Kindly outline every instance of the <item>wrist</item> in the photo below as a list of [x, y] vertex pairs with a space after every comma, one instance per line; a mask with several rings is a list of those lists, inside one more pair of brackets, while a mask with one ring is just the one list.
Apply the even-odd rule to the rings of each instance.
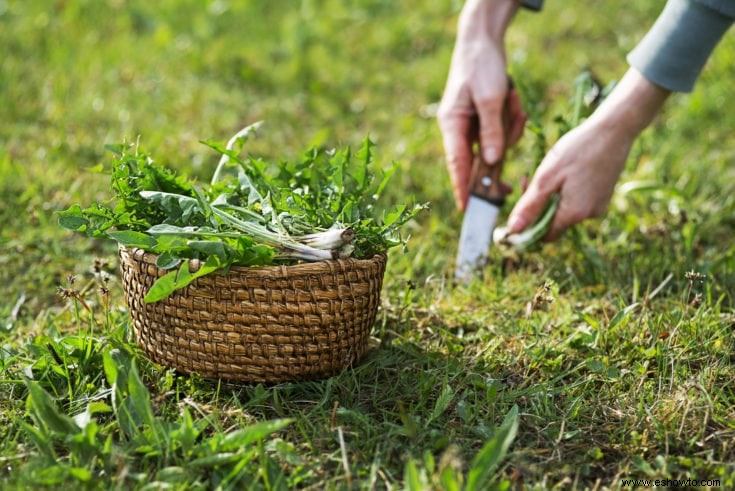
[[670, 94], [669, 91], [649, 81], [635, 69], [631, 67], [597, 111], [590, 117], [591, 123], [599, 125], [607, 130], [613, 131], [634, 140], [654, 119]]
[[458, 41], [472, 41], [484, 37], [488, 37], [501, 44], [507, 28], [519, 7], [518, 0], [468, 0], [464, 5], [459, 18]]

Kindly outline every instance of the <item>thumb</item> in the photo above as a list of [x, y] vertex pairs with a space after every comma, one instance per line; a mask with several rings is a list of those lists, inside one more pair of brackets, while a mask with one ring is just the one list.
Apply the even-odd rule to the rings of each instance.
[[505, 93], [500, 97], [494, 97], [486, 99], [477, 105], [480, 126], [479, 133], [479, 141], [483, 160], [488, 164], [493, 164], [499, 161], [502, 156], [506, 137], [502, 120], [505, 100]]
[[554, 176], [537, 173], [533, 178], [526, 192], [522, 194], [510, 214], [508, 221], [508, 233], [518, 233], [524, 230], [538, 219], [545, 208], [548, 201], [554, 193], [560, 188], [560, 184]]

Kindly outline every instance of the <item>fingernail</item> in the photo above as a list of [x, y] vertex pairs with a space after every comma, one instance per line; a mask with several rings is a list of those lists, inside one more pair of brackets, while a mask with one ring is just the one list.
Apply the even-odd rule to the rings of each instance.
[[483, 156], [486, 164], [492, 164], [496, 163], [499, 158], [499, 155], [497, 149], [493, 147], [489, 147], [484, 150]]
[[512, 233], [516, 233], [524, 230], [527, 226], [527, 222], [523, 219], [517, 216], [510, 216], [508, 223], [508, 230]]

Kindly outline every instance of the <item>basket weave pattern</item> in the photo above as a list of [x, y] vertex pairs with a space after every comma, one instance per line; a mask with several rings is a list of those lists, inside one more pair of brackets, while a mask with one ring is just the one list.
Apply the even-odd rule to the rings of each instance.
[[[232, 267], [227, 274], [214, 273], [197, 279], [187, 287], [158, 302], [147, 304], [142, 300], [154, 280], [168, 272], [155, 266], [156, 255], [137, 249], [120, 248], [123, 287], [138, 345], [156, 362], [184, 373], [197, 373], [205, 377], [247, 382], [277, 382], [328, 377], [359, 361], [365, 350], [379, 304], [386, 259], [386, 255], [377, 255], [367, 260], [350, 259], [325, 261], [288, 266], [257, 267]], [[198, 269], [198, 261], [191, 261], [190, 271]]]

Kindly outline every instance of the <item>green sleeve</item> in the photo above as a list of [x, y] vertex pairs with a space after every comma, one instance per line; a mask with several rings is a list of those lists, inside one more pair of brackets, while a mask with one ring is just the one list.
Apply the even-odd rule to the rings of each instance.
[[698, 76], [713, 50], [735, 19], [735, 2], [724, 0], [669, 0], [653, 26], [641, 41], [628, 56], [628, 62], [652, 82], [671, 91], [686, 92], [691, 91]]
[[544, 0], [519, 0], [520, 4], [524, 7], [528, 9], [538, 11], [542, 8]]

